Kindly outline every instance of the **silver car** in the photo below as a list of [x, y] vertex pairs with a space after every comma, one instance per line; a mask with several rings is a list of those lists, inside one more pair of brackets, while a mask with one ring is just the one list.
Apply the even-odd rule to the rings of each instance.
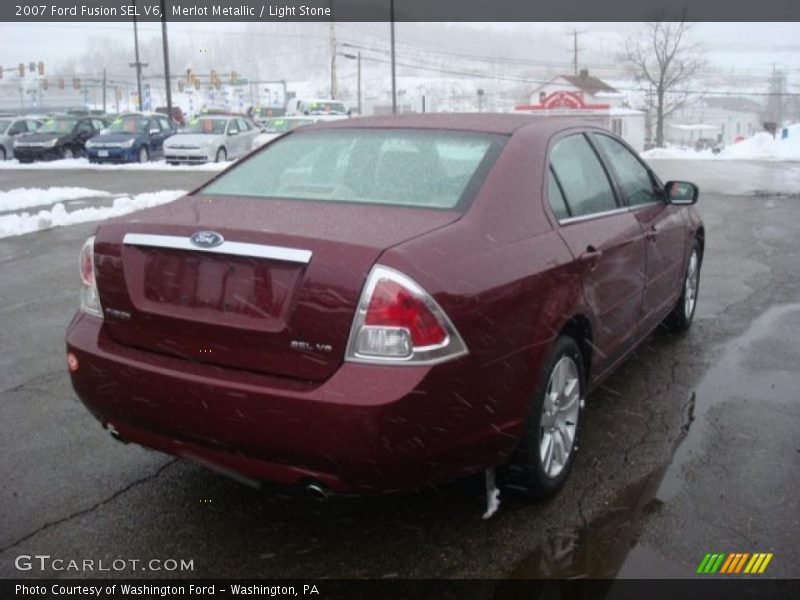
[[203, 115], [190, 120], [185, 127], [164, 142], [164, 154], [166, 162], [170, 164], [189, 163], [221, 162], [238, 157], [250, 151], [255, 137], [260, 133], [252, 121], [242, 116], [222, 115]]
[[13, 145], [14, 137], [19, 135], [36, 131], [41, 125], [43, 121], [29, 117], [0, 117], [0, 161], [13, 158]]

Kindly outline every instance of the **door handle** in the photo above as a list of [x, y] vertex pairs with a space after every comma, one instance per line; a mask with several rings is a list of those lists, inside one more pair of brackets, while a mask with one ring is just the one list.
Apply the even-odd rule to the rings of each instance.
[[590, 270], [592, 270], [596, 267], [599, 260], [603, 256], [603, 251], [598, 249], [593, 245], [589, 244], [587, 247], [585, 252], [579, 256], [579, 260], [587, 265]]
[[645, 239], [651, 241], [655, 241], [659, 234], [659, 231], [653, 226], [652, 225], [645, 233]]

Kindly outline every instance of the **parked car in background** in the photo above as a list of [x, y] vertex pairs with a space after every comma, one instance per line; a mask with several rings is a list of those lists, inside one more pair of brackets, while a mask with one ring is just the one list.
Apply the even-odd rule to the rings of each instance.
[[261, 132], [254, 140], [253, 147], [258, 147], [276, 138], [286, 132], [291, 131], [300, 127], [313, 124], [320, 121], [315, 117], [281, 117], [269, 119], [261, 125]]
[[254, 107], [252, 111], [252, 118], [255, 123], [260, 126], [274, 118], [285, 116], [287, 110], [283, 107], [265, 106]]
[[9, 117], [0, 117], [0, 161], [2, 161], [13, 158], [13, 143], [18, 136], [28, 133], [34, 132], [42, 125], [42, 121], [31, 117], [24, 116], [16, 117], [13, 116]]
[[87, 140], [97, 134], [107, 126], [106, 122], [98, 117], [64, 115], [51, 118], [44, 122], [41, 127], [34, 132], [20, 135], [15, 138], [14, 145], [14, 157], [21, 162], [31, 162], [36, 160], [68, 159], [85, 155], [85, 144]]
[[250, 151], [254, 140], [259, 131], [253, 122], [243, 116], [219, 115], [204, 115], [190, 120], [187, 126], [166, 141], [164, 148], [165, 159], [169, 164], [219, 162], [238, 157]]
[[711, 150], [713, 154], [719, 154], [722, 149], [722, 144], [716, 140], [711, 138], [701, 138], [696, 141], [695, 146], [695, 150], [698, 151]]
[[289, 101], [287, 107], [286, 116], [314, 116], [321, 120], [331, 120], [344, 119], [349, 117], [350, 113], [343, 102], [329, 99], [296, 98]]
[[85, 145], [87, 156], [91, 162], [136, 162], [143, 163], [155, 158], [163, 157], [165, 140], [175, 133], [176, 129], [165, 114], [139, 114], [120, 117], [112, 122], [107, 129], [87, 141]]
[[296, 130], [257, 150], [192, 193], [169, 204], [100, 224], [81, 250], [81, 305], [67, 332], [67, 361], [75, 391], [91, 412], [114, 437], [198, 461], [225, 472], [301, 486], [320, 497], [331, 491], [370, 493], [410, 489], [507, 465], [509, 481], [536, 498], [552, 495], [562, 486], [574, 461], [587, 396], [662, 322], [677, 332], [690, 328], [695, 311], [705, 239], [704, 225], [694, 208], [699, 189], [689, 182], [662, 182], [636, 152], [611, 132], [572, 118], [531, 119], [522, 115], [431, 115], [368, 118], [320, 124]]
[[[182, 110], [179, 106], [172, 106], [172, 110], [171, 119], [177, 126], [182, 127], [186, 126], [185, 116]], [[164, 106], [156, 108], [155, 112], [161, 114], [165, 115], [169, 115], [169, 111], [168, 107]]]

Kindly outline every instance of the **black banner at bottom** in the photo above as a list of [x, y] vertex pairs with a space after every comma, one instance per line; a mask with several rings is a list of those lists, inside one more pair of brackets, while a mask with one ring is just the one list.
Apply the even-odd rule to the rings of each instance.
[[239, 597], [250, 598], [304, 598], [310, 600], [400, 599], [475, 600], [585, 600], [598, 598], [619, 600], [636, 599], [652, 600], [777, 599], [800, 598], [800, 580], [719, 578], [683, 580], [605, 580], [591, 579], [557, 580], [419, 580], [394, 579], [374, 580], [189, 580], [111, 580], [97, 579], [3, 580], [0, 584], [0, 599], [39, 598], [76, 599], [81, 598], [118, 599], [227, 599]]

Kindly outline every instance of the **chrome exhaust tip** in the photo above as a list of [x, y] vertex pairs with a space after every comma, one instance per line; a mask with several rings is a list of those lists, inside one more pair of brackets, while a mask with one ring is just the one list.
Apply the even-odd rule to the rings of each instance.
[[314, 499], [321, 502], [325, 502], [329, 499], [330, 495], [329, 491], [325, 485], [319, 482], [314, 481], [309, 483], [305, 486], [306, 492]]
[[112, 438], [124, 444], [128, 443], [120, 434], [114, 427], [111, 423], [107, 423], [107, 427]]

